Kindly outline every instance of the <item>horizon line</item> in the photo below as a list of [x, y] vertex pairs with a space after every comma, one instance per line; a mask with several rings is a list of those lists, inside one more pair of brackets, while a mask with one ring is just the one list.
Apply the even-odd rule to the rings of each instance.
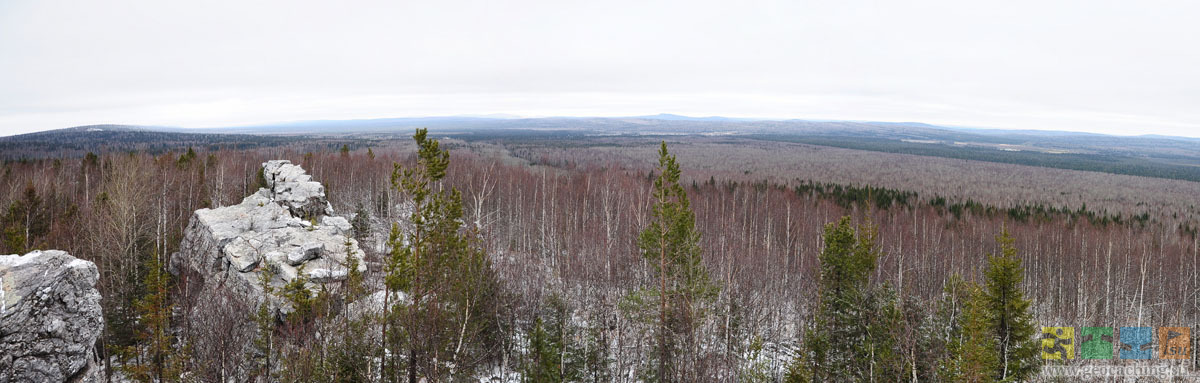
[[311, 123], [423, 119], [449, 119], [453, 118], [491, 120], [581, 119], [654, 119], [658, 117], [669, 117], [682, 121], [701, 122], [717, 120], [727, 120], [727, 122], [751, 122], [760, 121], [783, 122], [839, 122], [923, 125], [948, 130], [970, 130], [981, 131], [1085, 134], [1114, 137], [1146, 137], [1200, 139], [1200, 135], [1190, 136], [1148, 133], [1134, 134], [1117, 134], [1083, 130], [991, 127], [953, 124], [940, 124], [908, 120], [889, 121], [885, 120], [815, 118], [791, 117], [754, 117], [713, 115], [699, 116], [665, 112], [654, 114], [632, 115], [521, 115], [510, 113], [499, 112], [495, 113], [477, 113], [354, 118], [328, 119], [287, 120], [256, 123], [242, 123], [214, 126], [190, 127], [175, 125], [134, 124], [108, 122], [78, 125], [59, 128], [51, 128], [13, 134], [0, 134], [0, 137], [12, 137], [61, 130], [100, 126], [117, 126], [153, 129], [196, 130], [282, 127], [287, 125]]

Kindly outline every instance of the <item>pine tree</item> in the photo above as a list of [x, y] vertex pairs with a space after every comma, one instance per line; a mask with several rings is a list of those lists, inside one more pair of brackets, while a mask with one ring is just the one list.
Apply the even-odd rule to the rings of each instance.
[[[385, 261], [385, 272], [384, 281], [385, 285], [384, 308], [383, 317], [381, 321], [381, 340], [384, 344], [379, 348], [381, 365], [384, 381], [391, 381], [388, 374], [394, 373], [398, 365], [396, 353], [403, 339], [402, 334], [394, 330], [389, 334], [389, 330], [399, 325], [400, 316], [404, 313], [405, 308], [392, 301], [392, 296], [399, 292], [409, 291], [411, 287], [411, 279], [414, 275], [411, 259], [411, 249], [405, 246], [403, 235], [398, 223], [393, 223], [387, 242], [389, 252]], [[391, 376], [392, 380], [398, 380], [396, 376]]]
[[319, 291], [315, 294], [308, 287], [309, 278], [304, 272], [305, 265], [301, 264], [297, 269], [296, 277], [284, 285], [279, 289], [274, 291], [277, 296], [287, 302], [292, 311], [286, 315], [285, 322], [289, 327], [303, 327], [309, 325], [320, 313], [321, 302], [325, 299], [323, 292]]
[[809, 360], [809, 353], [802, 351], [796, 357], [788, 366], [783, 379], [783, 383], [809, 383], [813, 381], [812, 375], [813, 371], [813, 366]]
[[739, 368], [737, 381], [742, 382], [752, 383], [763, 382], [773, 382], [768, 359], [764, 357], [763, 353], [764, 349], [764, 341], [762, 337], [758, 335], [754, 335], [747, 346], [745, 357], [746, 365]]
[[[370, 318], [365, 315], [356, 315], [346, 311], [346, 315], [338, 316], [335, 331], [341, 332], [334, 340], [328, 353], [330, 354], [328, 372], [331, 382], [369, 382], [373, 380], [372, 373], [373, 362], [364, 356], [377, 354], [376, 343], [361, 335], [370, 328]], [[353, 302], [365, 295], [364, 276], [358, 269], [360, 262], [359, 254], [353, 251], [352, 244], [348, 238], [344, 244], [347, 255], [347, 264], [348, 274], [342, 286], [343, 302]]]
[[662, 142], [659, 153], [658, 176], [650, 175], [654, 182], [651, 221], [638, 238], [638, 245], [658, 280], [657, 292], [658, 318], [655, 324], [655, 340], [653, 358], [656, 365], [646, 378], [652, 381], [677, 381], [684, 374], [691, 372], [687, 367], [690, 359], [697, 357], [698, 347], [695, 330], [703, 320], [705, 305], [714, 299], [719, 288], [711, 281], [701, 256], [700, 237], [686, 192], [679, 184], [680, 172], [675, 156], [668, 153], [666, 143]]
[[[395, 163], [392, 178], [392, 186], [412, 199], [413, 210], [409, 216], [413, 229], [406, 235], [394, 225], [389, 242], [392, 247], [387, 261], [385, 281], [389, 292], [408, 290], [409, 299], [403, 304], [389, 301], [388, 319], [396, 321], [384, 327], [386, 347], [394, 356], [406, 348], [405, 366], [409, 381], [415, 383], [420, 378], [436, 381], [449, 380], [455, 376], [468, 376], [474, 367], [488, 358], [491, 347], [497, 341], [492, 317], [499, 294], [499, 287], [488, 258], [476, 241], [475, 234], [463, 230], [461, 194], [457, 189], [444, 187], [440, 182], [445, 176], [449, 161], [449, 152], [439, 147], [438, 141], [427, 138], [427, 129], [418, 129], [414, 137], [418, 150], [417, 166], [410, 169]], [[385, 362], [385, 379], [398, 380], [399, 359]]]

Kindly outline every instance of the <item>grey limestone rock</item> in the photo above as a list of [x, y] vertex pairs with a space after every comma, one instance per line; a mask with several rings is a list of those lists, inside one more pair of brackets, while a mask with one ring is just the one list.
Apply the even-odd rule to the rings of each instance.
[[292, 164], [286, 160], [274, 160], [263, 163], [263, 175], [272, 199], [290, 211], [293, 216], [309, 219], [316, 219], [333, 214], [332, 208], [326, 198], [323, 185], [312, 180], [300, 166]]
[[[315, 289], [319, 284], [337, 282], [346, 279], [348, 254], [361, 258], [363, 254], [350, 234], [350, 225], [345, 218], [333, 216], [321, 184], [312, 180], [301, 168], [286, 161], [268, 161], [262, 165], [267, 186], [244, 199], [240, 204], [213, 209], [200, 209], [195, 212], [186, 230], [178, 252], [172, 256], [171, 271], [179, 275], [185, 275], [199, 287], [199, 295], [219, 294], [231, 296], [253, 306], [266, 301], [277, 316], [290, 312], [290, 307], [264, 292], [261, 277], [266, 273], [269, 287], [281, 287], [301, 276], [306, 277], [309, 287]], [[358, 271], [366, 271], [365, 263], [359, 262]], [[206, 315], [197, 311], [191, 315]]]
[[97, 267], [91, 262], [78, 259], [62, 251], [33, 251], [24, 255], [0, 255], [0, 382], [101, 382], [103, 374], [96, 355], [95, 342], [103, 327], [103, 317], [100, 304], [101, 296], [94, 287], [98, 277]]
[[[321, 184], [312, 180], [302, 168], [287, 161], [269, 161], [263, 164], [263, 173], [267, 186], [246, 197], [237, 205], [195, 211], [185, 231], [179, 251], [171, 256], [170, 269], [185, 286], [184, 307], [191, 307], [187, 313], [196, 332], [209, 335], [197, 337], [196, 349], [239, 350], [232, 359], [253, 353], [252, 340], [255, 327], [251, 314], [262, 304], [279, 321], [294, 310], [287, 301], [265, 291], [268, 287], [276, 291], [301, 277], [308, 289], [319, 291], [323, 284], [339, 283], [349, 277], [348, 253], [362, 260], [363, 254], [350, 234], [350, 225], [346, 219], [334, 216]], [[248, 379], [249, 371], [232, 371], [234, 382]], [[358, 271], [366, 271], [365, 262], [359, 262]]]

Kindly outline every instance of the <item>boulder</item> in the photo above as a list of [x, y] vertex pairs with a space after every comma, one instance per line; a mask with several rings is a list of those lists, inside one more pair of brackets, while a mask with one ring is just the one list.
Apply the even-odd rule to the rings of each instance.
[[[263, 278], [269, 287], [281, 287], [301, 277], [305, 278], [308, 287], [315, 290], [322, 284], [340, 282], [348, 276], [348, 253], [360, 259], [358, 271], [366, 270], [357, 241], [350, 236], [350, 225], [346, 219], [333, 216], [322, 185], [312, 180], [302, 168], [287, 161], [268, 161], [262, 165], [267, 186], [248, 196], [240, 204], [213, 209], [200, 209], [195, 212], [186, 229], [178, 252], [172, 255], [171, 272], [187, 278], [189, 284], [196, 287], [196, 299], [205, 300], [204, 296], [218, 294], [242, 300], [249, 306], [256, 306], [261, 302], [267, 302], [274, 313], [280, 317], [292, 310], [286, 303], [264, 293]], [[191, 315], [205, 315], [199, 311]]]
[[24, 255], [0, 255], [0, 382], [97, 382], [103, 380], [103, 373], [96, 354], [95, 343], [102, 330], [103, 318], [100, 302], [101, 296], [94, 287], [98, 279], [98, 270], [92, 262], [78, 259], [62, 251], [33, 251]]
[[[183, 294], [181, 307], [185, 307], [196, 339], [192, 346], [197, 353], [214, 357], [209, 363], [229, 363], [231, 370], [214, 364], [212, 373], [228, 374], [232, 381], [246, 381], [251, 375], [250, 364], [237, 361], [256, 352], [252, 341], [257, 328], [252, 313], [265, 304], [269, 315], [281, 320], [294, 310], [286, 300], [265, 292], [267, 288], [277, 291], [300, 278], [306, 287], [315, 292], [340, 283], [348, 277], [349, 253], [360, 259], [357, 271], [366, 272], [366, 266], [356, 240], [350, 236], [350, 226], [346, 219], [334, 216], [321, 184], [312, 180], [302, 168], [287, 161], [268, 161], [261, 166], [267, 186], [246, 197], [238, 205], [196, 210], [189, 222], [177, 253], [171, 254], [170, 269], [178, 278]], [[217, 353], [228, 357], [216, 358]]]
[[287, 263], [292, 266], [298, 266], [308, 261], [319, 258], [324, 253], [324, 245], [318, 242], [312, 242], [310, 243], [302, 244], [297, 248], [292, 250], [287, 257]]

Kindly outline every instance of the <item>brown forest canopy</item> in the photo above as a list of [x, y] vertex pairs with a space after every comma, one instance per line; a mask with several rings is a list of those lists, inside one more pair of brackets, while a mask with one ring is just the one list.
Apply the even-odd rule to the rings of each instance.
[[[876, 224], [878, 255], [869, 279], [888, 283], [904, 305], [941, 298], [952, 275], [979, 282], [988, 255], [1001, 251], [995, 235], [1009, 231], [1025, 270], [1024, 289], [1036, 322], [1083, 325], [1192, 323], [1198, 316], [1200, 283], [1197, 219], [1192, 197], [1199, 188], [1194, 182], [871, 151], [788, 142], [696, 136], [666, 137], [683, 170], [680, 180], [695, 215], [702, 261], [720, 291], [714, 305], [722, 315], [736, 315], [739, 328], [713, 324], [706, 341], [741, 339], [777, 345], [794, 344], [803, 318], [810, 314], [825, 226], [846, 216]], [[0, 253], [16, 253], [31, 249], [62, 249], [99, 265], [111, 348], [137, 344], [135, 303], [145, 295], [146, 259], [175, 252], [190, 217], [196, 209], [234, 204], [257, 189], [259, 165], [268, 159], [286, 159], [300, 165], [325, 186], [334, 210], [365, 230], [357, 235], [372, 273], [383, 267], [390, 224], [407, 216], [400, 209], [405, 197], [390, 182], [394, 164], [415, 165], [413, 141], [356, 136], [289, 141], [244, 149], [177, 146], [169, 150], [118, 151], [77, 157], [69, 149], [56, 158], [4, 162], [0, 194], [4, 238]], [[649, 222], [657, 137], [602, 137], [586, 139], [438, 138], [452, 154], [444, 185], [460, 189], [464, 224], [476, 232], [508, 299], [498, 328], [527, 327], [547, 313], [542, 303], [557, 300], [593, 326], [594, 335], [622, 344], [645, 344], [647, 334], [623, 332], [639, 323], [619, 310], [627, 291], [655, 279], [634, 241]], [[747, 363], [743, 348], [730, 350], [701, 364], [716, 371], [742, 371]], [[614, 372], [634, 370], [646, 349], [615, 348], [611, 356]], [[772, 376], [782, 376], [784, 365], [771, 365]]]

